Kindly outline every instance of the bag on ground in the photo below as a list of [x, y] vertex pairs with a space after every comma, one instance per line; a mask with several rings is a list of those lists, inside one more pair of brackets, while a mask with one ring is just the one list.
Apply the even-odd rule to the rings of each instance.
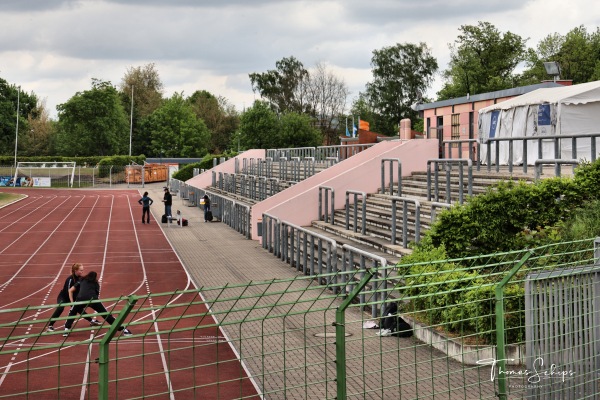
[[163, 216], [162, 214], [161, 221], [162, 223], [166, 223], [168, 222], [168, 218], [166, 214], [164, 214]]
[[[183, 227], [184, 226], [188, 226], [188, 220], [184, 218], [183, 218], [181, 223]], [[180, 225], [180, 221], [178, 219], [177, 224]]]
[[398, 308], [396, 303], [389, 303], [384, 310], [380, 325], [380, 336], [386, 336], [409, 337], [413, 335], [411, 326], [398, 315]]
[[208, 221], [212, 221], [213, 220], [213, 216], [212, 211], [208, 210], [206, 214], [206, 218]]

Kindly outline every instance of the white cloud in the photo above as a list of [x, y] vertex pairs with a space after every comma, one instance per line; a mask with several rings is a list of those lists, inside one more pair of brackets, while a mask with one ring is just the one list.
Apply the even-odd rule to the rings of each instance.
[[[443, 71], [449, 59], [448, 43], [455, 41], [460, 25], [473, 25], [480, 21], [491, 22], [502, 32], [510, 31], [529, 39], [528, 45], [534, 47], [544, 37], [553, 32], [564, 34], [581, 24], [594, 32], [600, 21], [600, 3], [574, 0], [568, 5], [557, 0], [492, 0], [487, 2], [426, 0], [415, 2], [392, 0], [259, 0], [225, 0], [221, 1], [195, 0], [111, 0], [98, 1], [86, 0], [3, 0], [0, 5], [0, 77], [46, 99], [49, 111], [54, 116], [56, 105], [65, 102], [77, 92], [90, 89], [92, 77], [109, 81], [118, 86], [128, 67], [155, 63], [168, 96], [177, 91], [190, 94], [197, 90], [206, 90], [226, 98], [240, 110], [255, 100], [247, 74], [275, 69], [275, 62], [285, 57], [294, 56], [310, 69], [318, 62], [324, 62], [344, 79], [355, 97], [371, 78], [370, 63], [373, 50], [403, 42], [426, 42]], [[432, 98], [442, 85], [438, 78], [428, 94]]]

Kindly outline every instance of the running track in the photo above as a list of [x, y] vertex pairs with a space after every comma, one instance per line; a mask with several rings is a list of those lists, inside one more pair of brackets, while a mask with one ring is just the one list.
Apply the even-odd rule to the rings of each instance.
[[[136, 201], [141, 197], [137, 190], [88, 190], [16, 189], [9, 192], [27, 194], [26, 199], [0, 209], [0, 311], [34, 305], [53, 305], [73, 262], [83, 263], [86, 272], [97, 271], [101, 281], [101, 298], [106, 299], [132, 295], [145, 296], [149, 294], [196, 289], [192, 281], [155, 220], [150, 224], [140, 224], [141, 208]], [[110, 398], [143, 398], [160, 392], [159, 399], [210, 399], [257, 398], [256, 390], [220, 330], [214, 327], [200, 328], [171, 335], [157, 335], [158, 330], [214, 324], [212, 318], [202, 321], [181, 321], [151, 323], [153, 315], [136, 314], [125, 322], [131, 324], [134, 336], [112, 342], [110, 358], [119, 357], [118, 368], [111, 368]], [[42, 391], [31, 396], [37, 399], [51, 398], [72, 399], [97, 398], [97, 385], [89, 381], [98, 378], [97, 365], [93, 361], [98, 355], [98, 346], [71, 346], [68, 342], [80, 342], [100, 337], [107, 332], [105, 326], [95, 331], [72, 332], [66, 340], [59, 334], [44, 335], [36, 340], [36, 345], [46, 343], [64, 343], [62, 347], [34, 354], [22, 353], [0, 356], [0, 398], [24, 398], [10, 393]], [[178, 303], [201, 302], [200, 296], [188, 293], [181, 295], [151, 297], [153, 302]], [[17, 328], [17, 332], [0, 331], [2, 337], [36, 333], [43, 325], [34, 323]], [[44, 309], [28, 316], [32, 321], [49, 318], [52, 310]], [[202, 314], [208, 310], [200, 303], [185, 312]], [[3, 349], [25, 345], [16, 341], [12, 343], [0, 342]], [[7, 323], [6, 318], [15, 314], [0, 314], [0, 323]], [[85, 321], [79, 321], [73, 328], [86, 327]], [[122, 302], [116, 305], [114, 314], [124, 306]], [[182, 313], [176, 309], [170, 313], [176, 317]], [[27, 373], [17, 374], [15, 370], [31, 370]], [[114, 302], [104, 304], [110, 311]], [[177, 346], [181, 346], [185, 351], [176, 353]], [[62, 327], [60, 322], [55, 325], [60, 332]], [[168, 310], [161, 317], [170, 316]], [[143, 326], [145, 317], [149, 322]]]

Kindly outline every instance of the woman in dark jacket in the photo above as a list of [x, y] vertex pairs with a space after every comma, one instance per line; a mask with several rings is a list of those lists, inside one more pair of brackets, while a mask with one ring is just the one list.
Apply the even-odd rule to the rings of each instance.
[[209, 197], [205, 194], [202, 199], [204, 210], [204, 222], [208, 222], [213, 219], [212, 218], [209, 214], [209, 212], [212, 216], [211, 209], [211, 203]]
[[153, 203], [153, 200], [148, 196], [148, 192], [144, 192], [143, 197], [137, 201], [137, 202], [143, 206], [142, 221], [143, 225], [145, 222], [144, 220], [146, 216], [146, 219], [147, 222], [149, 225], [150, 221], [150, 207]]
[[[85, 276], [70, 289], [69, 290], [70, 302], [79, 301], [85, 301], [98, 300], [99, 298], [100, 286], [97, 279], [97, 274], [95, 271], [91, 271]], [[99, 313], [108, 313], [108, 312], [101, 302], [92, 302], [87, 304], [81, 304], [73, 306], [69, 314], [69, 317], [73, 317], [77, 314], [83, 314], [87, 306]], [[72, 318], [65, 323], [65, 331], [63, 336], [68, 336], [70, 330], [73, 324], [74, 319]], [[107, 315], [102, 315], [106, 322], [112, 325], [116, 319], [110, 314]], [[124, 332], [122, 333], [127, 336], [132, 334], [131, 331], [121, 326], [117, 329]], [[74, 301], [74, 293], [78, 290], [77, 296]]]
[[[84, 272], [84, 268], [82, 264], [76, 263], [71, 266], [71, 274], [65, 281], [62, 289], [59, 293], [57, 297], [57, 304], [60, 304], [55, 310], [51, 317], [48, 327], [48, 331], [54, 331], [54, 325], [56, 318], [60, 317], [64, 309], [61, 303], [66, 303], [70, 302], [69, 291], [81, 278]], [[95, 319], [88, 317], [84, 318], [89, 322], [91, 326], [95, 326], [100, 325], [100, 322]]]

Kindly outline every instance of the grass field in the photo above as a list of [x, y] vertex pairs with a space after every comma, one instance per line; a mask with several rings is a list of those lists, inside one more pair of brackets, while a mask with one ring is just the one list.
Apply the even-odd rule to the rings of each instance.
[[25, 196], [21, 194], [17, 194], [2, 192], [0, 192], [0, 207], [1, 207], [11, 202], [20, 198], [25, 197]]

